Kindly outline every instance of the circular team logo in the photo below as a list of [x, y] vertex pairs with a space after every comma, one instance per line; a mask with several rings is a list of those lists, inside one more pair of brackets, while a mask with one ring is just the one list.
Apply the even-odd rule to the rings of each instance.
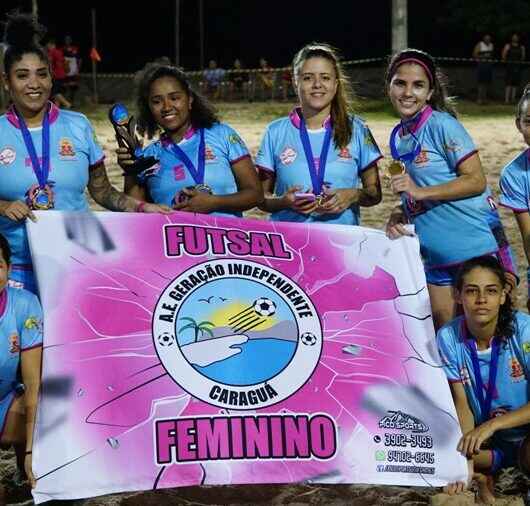
[[16, 152], [13, 148], [8, 146], [9, 147], [6, 147], [0, 151], [0, 164], [3, 165], [8, 165], [14, 162], [16, 158]]
[[184, 272], [172, 281], [160, 296], [154, 312], [152, 329], [155, 346], [162, 364], [174, 381], [193, 396], [210, 404], [226, 408], [249, 410], [269, 406], [285, 399], [301, 388], [311, 376], [318, 363], [322, 348], [322, 329], [316, 309], [308, 296], [288, 277], [268, 266], [245, 260], [222, 259], [197, 265]]

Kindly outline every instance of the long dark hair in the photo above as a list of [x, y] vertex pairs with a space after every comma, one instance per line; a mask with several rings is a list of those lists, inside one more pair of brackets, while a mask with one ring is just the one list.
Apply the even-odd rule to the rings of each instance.
[[141, 72], [138, 79], [137, 92], [138, 126], [139, 132], [142, 134], [146, 133], [150, 140], [159, 131], [159, 127], [152, 114], [149, 105], [150, 88], [153, 82], [157, 79], [163, 77], [170, 77], [175, 78], [183, 89], [193, 100], [190, 113], [191, 123], [194, 128], [209, 128], [219, 121], [215, 108], [200, 94], [194, 91], [184, 73], [180, 69], [175, 66], [157, 63], [148, 63]]
[[[486, 269], [493, 273], [498, 279], [503, 288], [508, 285], [504, 269], [496, 257], [489, 256], [475, 258], [468, 260], [462, 264], [455, 278], [454, 288], [461, 292], [463, 285], [465, 276], [476, 267]], [[495, 331], [495, 336], [503, 340], [511, 338], [515, 331], [515, 327], [516, 323], [512, 300], [509, 293], [506, 293], [505, 302], [500, 306], [497, 325]]]
[[435, 110], [446, 112], [456, 118], [457, 114], [453, 98], [448, 96], [448, 81], [446, 77], [437, 66], [431, 55], [421, 50], [409, 48], [398, 52], [389, 59], [385, 79], [387, 94], [390, 83], [399, 66], [404, 63], [416, 63], [423, 67], [429, 79], [430, 88], [434, 91], [427, 103]]
[[9, 13], [5, 25], [4, 38], [4, 42], [7, 46], [4, 55], [4, 69], [7, 77], [13, 65], [18, 62], [27, 54], [35, 54], [44, 64], [49, 65], [49, 62], [46, 50], [40, 45], [39, 41], [45, 33], [44, 27], [36, 22], [32, 15], [15, 10]]
[[350, 114], [353, 114], [353, 92], [351, 84], [342, 66], [339, 55], [337, 50], [328, 44], [315, 42], [307, 45], [297, 52], [292, 63], [294, 77], [297, 81], [302, 66], [305, 61], [314, 57], [320, 57], [330, 61], [333, 65], [335, 70], [337, 81], [337, 90], [331, 104], [331, 116], [333, 127], [333, 134], [335, 147], [339, 149], [347, 146], [351, 140], [352, 134], [352, 126]]
[[1, 234], [0, 235], [0, 250], [3, 258], [8, 266], [11, 262], [11, 249], [9, 244], [6, 238]]

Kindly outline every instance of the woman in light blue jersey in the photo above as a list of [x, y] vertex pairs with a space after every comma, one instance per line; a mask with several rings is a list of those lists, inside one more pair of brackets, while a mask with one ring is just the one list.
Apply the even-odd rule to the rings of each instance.
[[300, 103], [287, 117], [276, 120], [267, 127], [256, 161], [264, 185], [265, 199], [262, 209], [271, 213], [271, 219], [280, 221], [328, 223], [350, 225], [359, 225], [359, 206], [373, 206], [381, 201], [381, 190], [377, 165], [381, 154], [370, 131], [361, 119], [351, 113], [351, 87], [342, 68], [336, 51], [327, 44], [313, 43], [301, 49], [295, 56], [293, 62], [294, 84]]
[[[530, 318], [527, 314], [513, 310], [506, 277], [502, 266], [496, 258], [489, 256], [471, 259], [463, 263], [456, 277], [454, 288], [457, 303], [461, 306], [463, 314], [440, 329], [437, 334], [437, 342], [444, 370], [447, 375], [463, 435], [456, 447], [468, 460], [470, 478], [477, 472], [491, 476], [502, 468], [517, 466], [528, 475], [530, 468], [529, 434], [530, 426], [530, 408], [528, 391], [529, 383], [527, 357], [530, 346]], [[493, 498], [490, 490], [482, 486], [483, 499], [489, 504]], [[464, 487], [462, 483], [449, 486], [449, 492], [461, 491]]]
[[414, 224], [419, 240], [425, 267], [435, 327], [438, 328], [454, 317], [455, 308], [452, 286], [459, 265], [470, 258], [482, 255], [497, 255], [514, 280], [515, 268], [495, 203], [486, 182], [477, 150], [470, 136], [458, 120], [453, 106], [447, 96], [443, 78], [430, 55], [415, 49], [407, 49], [397, 54], [391, 59], [386, 76], [387, 92], [395, 109], [401, 120], [392, 131], [389, 142], [393, 159], [391, 185], [394, 193], [401, 196], [402, 204], [393, 210], [387, 226], [387, 233], [392, 239], [411, 232], [403, 226], [407, 223]]
[[[35, 42], [42, 32], [30, 15], [16, 13], [9, 16], [5, 32], [7, 47], [4, 56], [5, 82], [12, 103], [6, 113], [0, 117], [0, 233], [4, 234], [11, 245], [13, 256], [10, 278], [12, 283], [35, 292], [36, 288], [24, 222], [27, 218], [36, 221], [35, 211], [48, 209], [82, 211], [90, 209], [84, 189], [88, 189], [94, 200], [107, 209], [119, 211], [135, 211], [140, 202], [116, 190], [110, 185], [103, 160], [104, 156], [91, 125], [86, 117], [79, 113], [61, 110], [49, 101], [52, 82], [47, 54], [42, 47]], [[161, 211], [160, 206], [151, 205], [142, 209], [150, 212]]]
[[[143, 157], [153, 157], [159, 162], [139, 176], [126, 175], [125, 189], [128, 194], [142, 200], [166, 205], [181, 211], [242, 216], [242, 212], [255, 206], [262, 201], [262, 189], [246, 145], [236, 131], [226, 124], [220, 122], [212, 106], [199, 94], [194, 91], [184, 73], [175, 66], [149, 63], [141, 74], [139, 80], [137, 103], [139, 115], [138, 124], [141, 133], [146, 133], [149, 140], [159, 133], [159, 138], [143, 150]], [[118, 162], [126, 172], [134, 160], [126, 148], [118, 148]]]

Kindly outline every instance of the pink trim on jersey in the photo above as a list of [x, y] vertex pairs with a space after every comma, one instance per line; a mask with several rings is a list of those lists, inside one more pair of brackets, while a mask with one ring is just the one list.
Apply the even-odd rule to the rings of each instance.
[[[296, 107], [290, 112], [288, 116], [292, 124], [298, 129], [300, 128], [302, 113], [302, 111], [300, 107]], [[331, 118], [329, 115], [324, 121], [322, 125], [323, 128], [328, 128], [331, 124]]]
[[360, 170], [359, 172], [363, 172], [373, 166], [376, 165], [379, 160], [383, 158], [383, 155], [380, 155], [380, 156], [368, 164], [368, 165], [361, 169]]
[[90, 170], [91, 169], [103, 163], [104, 159], [105, 159], [105, 155], [104, 155], [93, 164], [89, 165]]
[[257, 165], [256, 164], [256, 169], [258, 173], [258, 175], [261, 181], [272, 179], [275, 177], [275, 171], [269, 168], [263, 166]]
[[[161, 136], [160, 140], [163, 147], [167, 147], [173, 144], [174, 141], [171, 138], [167, 133], [165, 133]], [[197, 130], [192, 126], [190, 125], [184, 134], [180, 142], [184, 140], [188, 140], [193, 137]]]
[[458, 168], [460, 164], [475, 154], [478, 153], [478, 150], [476, 149], [465, 155], [460, 159], [457, 162], [455, 166], [455, 168]]
[[26, 351], [40, 347], [41, 347], [44, 345], [41, 343], [27, 347], [23, 348], [21, 348], [20, 352]]
[[230, 164], [233, 165], [238, 162], [244, 159], [249, 158], [250, 158], [250, 154], [246, 153], [248, 154], [243, 155], [239, 157], [234, 160], [230, 161]]
[[499, 202], [498, 205], [508, 209], [510, 209], [515, 213], [519, 214], [520, 213], [529, 212], [530, 210], [529, 208], [524, 209], [522, 208], [515, 208], [501, 202]]
[[[416, 133], [427, 121], [431, 117], [433, 110], [430, 105], [426, 105], [415, 117], [410, 120], [402, 122], [407, 129], [407, 133]], [[404, 135], [403, 127], [399, 132], [400, 136]]]
[[[6, 117], [13, 126], [18, 129], [20, 128], [19, 121], [15, 109], [14, 105], [11, 105], [6, 112]], [[60, 109], [56, 105], [51, 102], [48, 102], [49, 112], [49, 116], [50, 124], [54, 123], [57, 119], [59, 115]]]
[[461, 379], [448, 379], [448, 381], [450, 384], [463, 383], [463, 380]]
[[7, 292], [7, 290], [4, 286], [4, 288], [0, 294], [0, 316], [1, 318], [4, 314], [7, 306], [7, 301], [8, 297]]

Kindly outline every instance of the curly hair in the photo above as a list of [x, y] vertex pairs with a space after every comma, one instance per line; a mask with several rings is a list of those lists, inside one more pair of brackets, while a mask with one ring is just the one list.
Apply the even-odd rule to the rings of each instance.
[[27, 54], [35, 54], [44, 64], [49, 65], [49, 62], [46, 50], [38, 42], [43, 36], [45, 32], [44, 27], [36, 22], [32, 15], [14, 10], [7, 15], [7, 20], [5, 24], [4, 38], [4, 42], [7, 46], [4, 55], [4, 71], [8, 76], [13, 65], [18, 62]]
[[[463, 285], [465, 276], [475, 268], [480, 268], [487, 269], [497, 277], [502, 287], [504, 287], [508, 284], [504, 270], [498, 259], [492, 256], [485, 256], [470, 259], [462, 264], [455, 278], [454, 288], [461, 292]], [[506, 293], [505, 302], [500, 306], [497, 324], [495, 331], [495, 335], [502, 340], [506, 340], [514, 336], [516, 323], [512, 300], [509, 293]]]
[[138, 127], [139, 131], [143, 136], [144, 132], [151, 140], [160, 128], [154, 118], [149, 105], [149, 99], [151, 86], [155, 80], [164, 77], [171, 77], [177, 80], [180, 85], [187, 95], [193, 98], [190, 114], [191, 123], [194, 128], [209, 128], [219, 121], [215, 108], [200, 94], [193, 90], [183, 71], [174, 66], [156, 62], [148, 63], [140, 73], [137, 82], [137, 93]]
[[352, 135], [352, 126], [350, 115], [353, 114], [353, 99], [354, 95], [351, 83], [343, 69], [338, 52], [335, 48], [326, 43], [321, 43], [313, 42], [305, 46], [295, 54], [292, 65], [295, 81], [298, 79], [302, 66], [307, 59], [318, 57], [323, 58], [329, 61], [333, 64], [335, 70], [337, 81], [337, 90], [331, 104], [331, 118], [333, 126], [333, 135], [335, 147], [340, 149], [346, 147], [350, 142]]
[[456, 118], [457, 114], [453, 97], [449, 97], [448, 92], [448, 81], [446, 77], [437, 66], [433, 58], [426, 52], [416, 49], [409, 48], [401, 51], [390, 57], [388, 63], [385, 80], [387, 94], [392, 79], [399, 66], [404, 63], [416, 63], [423, 67], [429, 80], [430, 87], [433, 91], [432, 95], [427, 103], [435, 110], [449, 113]]
[[9, 244], [6, 238], [1, 234], [0, 235], [0, 249], [2, 256], [6, 263], [7, 264], [9, 265], [11, 261], [11, 249]]

